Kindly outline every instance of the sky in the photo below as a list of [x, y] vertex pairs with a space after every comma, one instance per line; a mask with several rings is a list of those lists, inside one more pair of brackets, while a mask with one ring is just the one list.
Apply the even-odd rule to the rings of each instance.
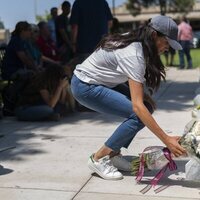
[[[35, 14], [40, 15], [44, 15], [45, 11], [49, 11], [51, 7], [59, 7], [62, 3], [65, 0], [0, 0], [0, 19], [4, 24], [5, 28], [8, 29], [12, 30], [15, 28], [15, 24], [19, 21], [23, 21], [25, 20], [29, 22], [30, 23], [34, 23], [35, 21]], [[117, 6], [122, 4], [127, 0], [115, 0], [115, 6]], [[114, 0], [107, 0], [108, 3], [111, 8], [112, 6], [112, 1]], [[73, 4], [74, 0], [68, 0], [69, 2]]]

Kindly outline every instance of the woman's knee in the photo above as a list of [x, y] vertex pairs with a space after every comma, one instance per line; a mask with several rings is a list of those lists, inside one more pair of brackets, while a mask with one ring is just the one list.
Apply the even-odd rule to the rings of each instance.
[[144, 127], [144, 124], [143, 123], [138, 116], [134, 113], [133, 113], [129, 116], [128, 120], [130, 120], [131, 126], [133, 126], [135, 130], [135, 126], [137, 126], [138, 130], [139, 130]]

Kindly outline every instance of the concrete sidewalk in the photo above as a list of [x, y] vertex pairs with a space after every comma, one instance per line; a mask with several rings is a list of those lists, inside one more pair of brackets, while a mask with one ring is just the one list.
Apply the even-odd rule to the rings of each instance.
[[[106, 199], [113, 200], [173, 200], [180, 200], [200, 199], [200, 183], [189, 182], [184, 180], [185, 176], [184, 169], [187, 160], [177, 160], [178, 169], [172, 173], [168, 172], [155, 188], [151, 188], [144, 196], [140, 191], [149, 183], [149, 179], [153, 178], [155, 173], [146, 173], [141, 184], [136, 184], [135, 177], [128, 173], [124, 173], [124, 179], [119, 181], [106, 181], [96, 176], [91, 176], [90, 172], [87, 166], [87, 161], [90, 154], [98, 149], [111, 134], [123, 119], [111, 116], [99, 114], [94, 112], [87, 112], [83, 113], [77, 113], [58, 122], [40, 122], [42, 123], [19, 122], [12, 118], [5, 118], [0, 121], [0, 165], [0, 196], [1, 200], [67, 200], [71, 199], [78, 200], [102, 200]], [[191, 118], [192, 101], [195, 95], [195, 90], [199, 85], [199, 73], [198, 69], [192, 70], [178, 70], [174, 68], [170, 68], [167, 72], [167, 82], [163, 83], [159, 91], [156, 95], [158, 109], [153, 115], [162, 128], [171, 135], [181, 135], [185, 125]], [[145, 128], [136, 136], [128, 150], [124, 149], [122, 151], [124, 155], [137, 155], [146, 147], [150, 145], [163, 145], [149, 130]], [[157, 193], [153, 191], [163, 185], [165, 186], [163, 191]], [[1, 150], [6, 147], [16, 147], [3, 152]]]

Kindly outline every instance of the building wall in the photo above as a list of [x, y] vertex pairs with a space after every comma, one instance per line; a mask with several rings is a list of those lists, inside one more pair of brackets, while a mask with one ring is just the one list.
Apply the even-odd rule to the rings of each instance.
[[0, 45], [3, 44], [8, 44], [8, 43], [10, 39], [10, 31], [6, 29], [0, 29]]
[[[145, 21], [146, 21], [156, 15], [160, 14], [160, 8], [159, 6], [155, 6], [147, 8], [142, 8], [141, 14], [138, 15], [134, 17], [135, 16], [132, 16], [126, 8], [126, 4], [124, 4], [120, 6], [115, 8], [115, 15], [114, 15], [119, 21], [121, 26], [126, 28], [128, 29], [138, 26], [140, 22]], [[190, 23], [194, 30], [200, 30], [200, 2], [198, 1], [197, 1], [193, 8], [193, 11], [187, 14], [186, 16], [190, 22]], [[184, 13], [166, 13], [166, 15], [172, 17], [175, 21], [179, 19], [183, 14]]]

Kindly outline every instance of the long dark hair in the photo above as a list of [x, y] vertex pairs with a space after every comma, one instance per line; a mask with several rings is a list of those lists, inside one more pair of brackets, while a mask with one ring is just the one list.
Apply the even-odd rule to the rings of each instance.
[[[158, 89], [160, 85], [161, 79], [165, 80], [166, 73], [165, 72], [165, 68], [161, 61], [155, 42], [152, 36], [153, 31], [156, 31], [148, 25], [145, 25], [131, 32], [123, 34], [117, 34], [109, 35], [103, 38], [99, 44], [98, 43], [97, 49], [101, 48], [105, 50], [110, 51], [123, 48], [127, 46], [133, 42], [141, 42], [142, 44], [145, 62], [146, 64], [146, 71], [145, 73], [146, 85], [154, 90]], [[164, 35], [158, 32], [157, 33], [159, 37], [163, 36]]]
[[45, 70], [38, 74], [33, 78], [33, 80], [32, 85], [33, 83], [36, 88], [41, 88], [41, 86], [47, 90], [48, 90], [50, 94], [53, 94], [58, 86], [61, 80], [65, 75], [66, 74], [64, 68], [62, 66], [54, 64], [50, 64]]
[[30, 24], [26, 21], [21, 21], [17, 23], [15, 27], [15, 29], [12, 33], [12, 36], [19, 36], [23, 30], [24, 31], [25, 31], [31, 28]]

